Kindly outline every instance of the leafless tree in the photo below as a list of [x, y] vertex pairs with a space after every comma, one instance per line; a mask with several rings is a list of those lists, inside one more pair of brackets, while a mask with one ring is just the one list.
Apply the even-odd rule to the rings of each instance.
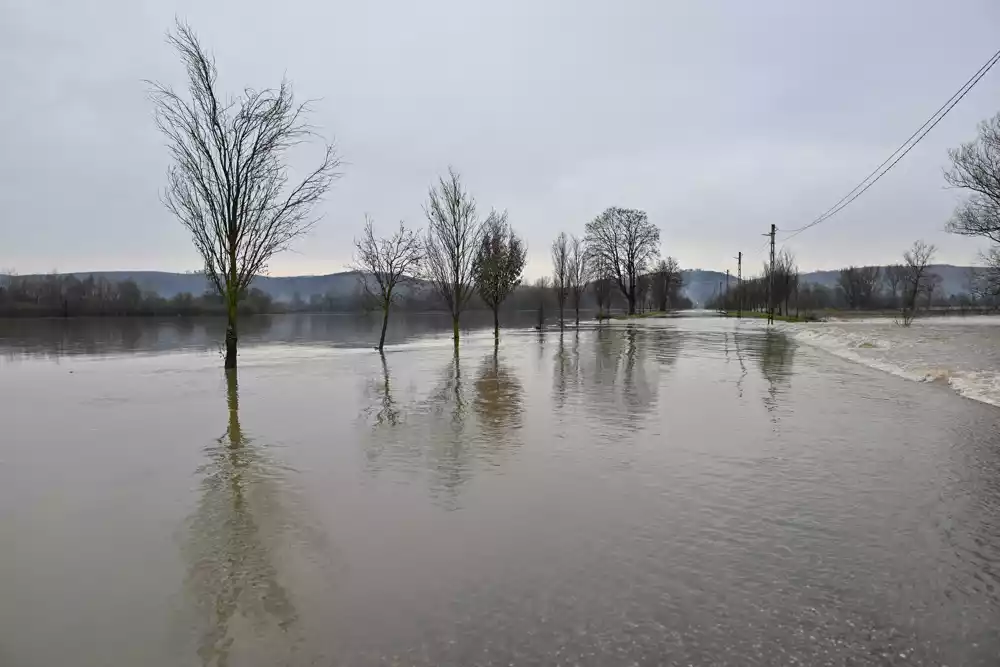
[[582, 299], [589, 277], [588, 255], [583, 242], [578, 236], [572, 234], [569, 244], [569, 257], [567, 270], [570, 296], [575, 315], [575, 323], [578, 327], [580, 320], [579, 313]]
[[647, 311], [649, 303], [648, 300], [651, 289], [653, 276], [648, 273], [644, 273], [639, 276], [636, 286], [636, 298], [637, 310], [641, 313]]
[[419, 276], [424, 259], [424, 245], [418, 231], [407, 229], [402, 221], [391, 237], [377, 238], [374, 233], [372, 219], [366, 216], [366, 223], [361, 239], [355, 239], [355, 255], [353, 268], [358, 271], [359, 278], [366, 293], [376, 300], [383, 313], [383, 321], [377, 350], [383, 351], [390, 308], [397, 295], [395, 290], [402, 282]]
[[611, 292], [614, 279], [612, 272], [608, 264], [599, 256], [594, 256], [587, 253], [592, 271], [592, 286], [598, 311], [598, 318], [599, 322], [610, 311]]
[[551, 289], [551, 284], [549, 278], [544, 276], [537, 279], [532, 287], [535, 290], [538, 302], [538, 308], [537, 312], [538, 318], [538, 324], [536, 328], [540, 330], [544, 327], [544, 322], [545, 318], [544, 311], [545, 303], [547, 299], [547, 295]]
[[237, 307], [256, 275], [265, 272], [270, 258], [308, 230], [317, 220], [311, 213], [338, 174], [340, 162], [332, 146], [327, 144], [321, 161], [300, 182], [291, 183], [286, 163], [287, 150], [317, 136], [305, 120], [309, 103], [296, 103], [290, 83], [283, 81], [277, 89], [246, 89], [239, 97], [223, 99], [216, 88], [217, 72], [214, 58], [206, 52], [191, 27], [179, 21], [167, 41], [179, 54], [188, 74], [187, 96], [166, 85], [149, 81], [149, 95], [155, 107], [157, 126], [165, 137], [173, 163], [168, 170], [168, 182], [163, 198], [165, 205], [191, 233], [194, 244], [204, 260], [206, 277], [226, 302], [227, 314], [225, 368], [237, 367]]
[[522, 239], [516, 235], [508, 224], [506, 212], [498, 213], [494, 211], [488, 217], [485, 223], [479, 247], [473, 265], [473, 273], [474, 283], [482, 300], [493, 311], [495, 340], [499, 340], [499, 322], [498, 311], [501, 304], [520, 284], [526, 260], [526, 247]]
[[870, 306], [877, 286], [880, 269], [876, 266], [857, 267], [851, 266], [840, 271], [838, 282], [849, 307], [853, 309], [866, 308]]
[[570, 283], [569, 269], [570, 257], [568, 236], [561, 231], [553, 243], [551, 251], [553, 264], [553, 286], [555, 290], [559, 312], [559, 320], [560, 328], [564, 328], [564, 311]]
[[671, 256], [658, 261], [654, 267], [652, 288], [654, 305], [657, 310], [665, 312], [670, 309], [677, 296], [681, 281], [681, 273], [680, 266], [676, 259]]
[[926, 308], [928, 311], [933, 307], [935, 295], [941, 290], [943, 283], [943, 279], [939, 274], [931, 272], [926, 275], [923, 287], [923, 290], [926, 295]]
[[474, 292], [473, 268], [481, 237], [482, 227], [476, 215], [476, 205], [474, 200], [463, 188], [459, 174], [449, 167], [448, 177], [439, 179], [438, 185], [430, 189], [428, 203], [425, 208], [428, 225], [426, 248], [426, 264], [429, 278], [435, 290], [449, 308], [453, 323], [453, 338], [456, 348], [459, 343], [459, 328], [460, 318]]
[[979, 124], [979, 138], [948, 152], [953, 166], [945, 175], [946, 182], [952, 187], [968, 190], [972, 193], [967, 200], [959, 205], [948, 225], [948, 230], [956, 234], [985, 237], [1000, 245], [1000, 114]]
[[897, 322], [904, 326], [910, 326], [916, 314], [917, 297], [924, 288], [928, 273], [928, 268], [936, 250], [935, 246], [927, 244], [921, 240], [914, 242], [911, 248], [904, 253], [904, 264], [906, 268], [906, 274], [903, 284], [903, 304], [901, 308], [901, 317]]
[[638, 281], [640, 276], [645, 273], [648, 263], [659, 255], [659, 229], [649, 222], [647, 214], [643, 211], [618, 208], [610, 208], [586, 225], [586, 242], [589, 254], [609, 267], [611, 274], [628, 303], [628, 314], [635, 314]]
[[885, 267], [883, 273], [883, 279], [889, 289], [893, 307], [899, 307], [900, 288], [904, 285], [908, 269], [905, 265], [897, 263]]
[[1000, 243], [1000, 114], [979, 124], [977, 139], [948, 152], [953, 167], [945, 173], [945, 179], [949, 186], [970, 191], [969, 197], [957, 207], [946, 227], [948, 231], [960, 235], [987, 238], [995, 245], [982, 256], [987, 268], [979, 282], [983, 293], [996, 292], [995, 288], [1000, 287], [1000, 253], [997, 248]]
[[[787, 248], [780, 251], [775, 260], [773, 288], [775, 292], [774, 302], [779, 305], [779, 313], [789, 316], [789, 298], [797, 292], [799, 281], [799, 270], [793, 253]], [[780, 307], [783, 302], [783, 309]]]

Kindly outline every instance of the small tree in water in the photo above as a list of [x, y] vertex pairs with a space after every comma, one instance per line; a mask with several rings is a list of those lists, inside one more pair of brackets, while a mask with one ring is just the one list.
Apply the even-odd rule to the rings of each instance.
[[460, 176], [450, 168], [448, 177], [439, 179], [439, 185], [430, 189], [428, 202], [425, 211], [428, 221], [426, 255], [428, 276], [435, 290], [447, 306], [452, 317], [454, 345], [458, 347], [460, 317], [474, 292], [473, 265], [481, 237], [481, 226], [476, 216], [476, 205], [474, 200], [462, 187]]
[[551, 250], [553, 265], [553, 286], [556, 296], [559, 314], [559, 323], [560, 329], [564, 329], [564, 310], [570, 286], [570, 260], [569, 241], [565, 232], [561, 232], [553, 243]]
[[500, 305], [520, 284], [526, 258], [526, 245], [513, 231], [507, 223], [507, 214], [494, 212], [490, 214], [485, 223], [479, 247], [473, 263], [473, 277], [476, 288], [484, 303], [491, 308], [494, 318], [494, 330], [495, 340], [499, 340], [499, 325], [498, 310]]
[[903, 301], [900, 316], [896, 323], [906, 327], [910, 326], [916, 315], [916, 304], [918, 295], [924, 290], [928, 275], [928, 268], [936, 250], [935, 245], [930, 245], [919, 239], [904, 255], [905, 274], [903, 280]]
[[188, 72], [188, 94], [185, 98], [166, 85], [150, 82], [150, 96], [155, 106], [157, 126], [165, 136], [173, 163], [168, 171], [168, 183], [163, 199], [166, 206], [186, 227], [204, 261], [206, 277], [225, 302], [227, 317], [225, 368], [237, 367], [237, 309], [255, 276], [266, 271], [268, 260], [315, 224], [311, 212], [336, 177], [340, 161], [329, 144], [319, 164], [295, 185], [290, 185], [285, 158], [286, 151], [315, 135], [305, 120], [307, 104], [296, 104], [290, 84], [284, 80], [278, 89], [246, 89], [241, 96], [223, 100], [216, 89], [217, 73], [215, 63], [189, 26], [179, 22], [167, 41], [177, 50]]
[[403, 222], [399, 222], [399, 229], [389, 238], [375, 238], [372, 220], [366, 217], [366, 225], [361, 239], [354, 240], [356, 249], [354, 267], [359, 273], [359, 278], [365, 291], [376, 300], [383, 313], [383, 318], [379, 342], [376, 349], [383, 351], [390, 308], [397, 295], [396, 288], [408, 279], [416, 277], [420, 272], [424, 258], [424, 247], [418, 232], [406, 228]]
[[569, 249], [568, 274], [569, 292], [575, 315], [575, 324], [579, 326], [580, 319], [579, 315], [580, 307], [589, 277], [589, 271], [588, 256], [584, 246], [583, 240], [572, 234], [570, 241]]

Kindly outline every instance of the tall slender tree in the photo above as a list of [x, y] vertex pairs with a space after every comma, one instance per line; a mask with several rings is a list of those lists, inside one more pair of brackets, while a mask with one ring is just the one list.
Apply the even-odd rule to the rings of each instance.
[[383, 351], [390, 308], [397, 296], [396, 288], [409, 279], [416, 278], [420, 273], [424, 258], [424, 247], [419, 232], [406, 228], [402, 220], [397, 230], [391, 237], [377, 238], [374, 233], [372, 219], [366, 216], [366, 224], [361, 238], [355, 240], [355, 257], [353, 266], [358, 272], [360, 281], [366, 293], [376, 300], [383, 314], [381, 332], [377, 350]]
[[906, 269], [906, 273], [903, 279], [903, 304], [901, 308], [901, 315], [900, 324], [909, 327], [916, 315], [917, 298], [921, 292], [925, 290], [929, 275], [928, 268], [937, 248], [918, 239], [904, 254], [904, 265]]
[[482, 226], [477, 217], [475, 200], [465, 191], [458, 173], [449, 167], [449, 176], [440, 178], [436, 187], [431, 187], [425, 213], [428, 220], [426, 247], [426, 256], [428, 276], [435, 290], [447, 306], [452, 317], [454, 345], [458, 347], [460, 318], [474, 292], [473, 267], [482, 232]]
[[493, 311], [495, 340], [499, 341], [499, 308], [503, 301], [520, 285], [526, 258], [526, 247], [522, 239], [516, 235], [507, 222], [507, 213], [492, 211], [485, 222], [480, 244], [473, 265], [473, 277], [476, 288], [483, 301]]
[[217, 71], [214, 58], [209, 55], [190, 26], [179, 21], [167, 40], [180, 56], [188, 74], [187, 96], [167, 85], [150, 82], [150, 97], [156, 110], [156, 124], [165, 137], [173, 164], [169, 168], [163, 202], [188, 230], [204, 262], [206, 278], [225, 302], [227, 314], [225, 368], [236, 368], [238, 336], [237, 320], [238, 304], [247, 295], [254, 277], [266, 271], [269, 259], [311, 228], [316, 220], [312, 212], [337, 176], [340, 163], [332, 145], [327, 144], [318, 165], [308, 172], [300, 182], [291, 182], [285, 160], [287, 150], [317, 136], [305, 119], [309, 103], [296, 103], [290, 83], [283, 81], [278, 88], [246, 89], [239, 97], [224, 99], [217, 89]]
[[553, 286], [556, 292], [559, 314], [560, 329], [564, 328], [564, 313], [570, 282], [569, 268], [570, 258], [569, 241], [565, 232], [561, 232], [553, 243], [551, 251], [553, 264]]
[[569, 294], [575, 315], [575, 323], [578, 327], [580, 320], [580, 307], [589, 277], [589, 265], [587, 260], [588, 256], [582, 239], [572, 234], [569, 244], [568, 278], [569, 286]]

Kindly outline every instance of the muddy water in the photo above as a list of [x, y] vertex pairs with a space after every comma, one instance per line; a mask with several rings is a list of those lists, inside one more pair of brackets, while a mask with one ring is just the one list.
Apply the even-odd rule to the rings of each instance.
[[0, 323], [0, 665], [420, 665], [565, 664], [824, 665], [1000, 665], [1000, 437], [997, 408], [960, 397], [939, 383], [916, 383], [836, 357], [789, 334], [708, 318], [683, 318], [559, 331], [506, 330], [497, 349], [486, 331], [469, 331], [456, 358], [443, 324], [430, 318], [401, 321], [384, 359], [369, 349], [369, 325], [354, 318], [277, 318], [248, 331], [238, 376], [222, 373], [210, 324], [173, 322]]

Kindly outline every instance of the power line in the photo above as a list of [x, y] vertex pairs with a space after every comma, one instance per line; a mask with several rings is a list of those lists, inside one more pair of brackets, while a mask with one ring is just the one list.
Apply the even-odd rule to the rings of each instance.
[[788, 231], [792, 232], [782, 242], [784, 243], [806, 230], [823, 222], [836, 214], [860, 196], [879, 180], [916, 146], [971, 90], [1000, 59], [999, 49], [986, 63], [921, 126], [882, 163], [828, 210], [803, 227]]

